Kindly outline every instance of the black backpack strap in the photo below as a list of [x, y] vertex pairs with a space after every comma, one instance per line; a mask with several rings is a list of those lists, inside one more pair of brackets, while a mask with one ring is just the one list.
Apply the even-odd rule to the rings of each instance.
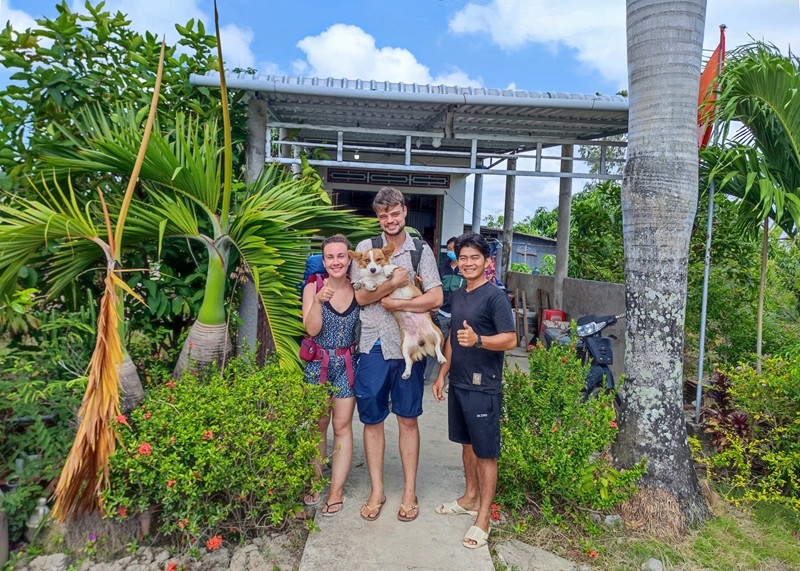
[[[424, 241], [418, 238], [413, 238], [413, 241], [415, 249], [410, 252], [412, 267], [415, 274], [418, 274], [418, 269], [424, 246]], [[383, 240], [381, 235], [371, 237], [372, 247], [375, 248], [383, 248]]]

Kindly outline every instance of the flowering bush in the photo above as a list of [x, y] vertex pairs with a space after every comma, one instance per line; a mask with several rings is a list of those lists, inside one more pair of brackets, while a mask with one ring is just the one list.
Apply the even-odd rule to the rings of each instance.
[[705, 412], [705, 430], [710, 434], [715, 450], [709, 457], [700, 459], [708, 466], [710, 476], [726, 483], [723, 489], [728, 501], [773, 501], [787, 504], [800, 511], [800, 359], [764, 358], [762, 362], [762, 370], [760, 374], [750, 365], [727, 368], [717, 373], [709, 395], [712, 404]]
[[556, 501], [574, 502], [594, 509], [607, 509], [622, 501], [635, 491], [635, 485], [645, 469], [642, 464], [624, 472], [616, 470], [601, 453], [612, 443], [617, 433], [612, 394], [603, 394], [586, 402], [582, 402], [582, 391], [588, 368], [576, 358], [574, 347], [557, 346], [547, 349], [537, 346], [529, 355], [529, 375], [517, 369], [504, 371], [504, 395], [501, 421], [502, 451], [498, 468], [498, 499], [512, 507], [520, 507], [531, 497], [541, 501], [546, 512]]
[[[183, 536], [192, 545], [215, 530], [234, 530], [238, 533], [280, 523], [298, 508], [302, 492], [310, 487], [314, 475], [312, 460], [318, 456], [316, 422], [325, 404], [325, 389], [305, 384], [300, 373], [288, 373], [272, 363], [260, 369], [245, 358], [230, 361], [223, 373], [211, 372], [205, 377], [196, 377], [188, 373], [177, 382], [169, 378], [150, 389], [143, 404], [126, 419], [118, 419], [119, 447], [110, 460], [110, 487], [104, 495], [104, 509], [108, 516], [121, 518], [153, 508], [159, 511], [159, 531]], [[223, 539], [215, 534], [208, 541], [218, 549]]]

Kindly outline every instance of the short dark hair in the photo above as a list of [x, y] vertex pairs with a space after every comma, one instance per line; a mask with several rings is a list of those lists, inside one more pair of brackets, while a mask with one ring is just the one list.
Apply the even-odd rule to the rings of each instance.
[[323, 253], [326, 246], [333, 243], [344, 243], [348, 250], [352, 248], [351, 244], [345, 236], [341, 234], [335, 234], [323, 240], [321, 246], [321, 250]]
[[486, 258], [490, 258], [490, 246], [485, 237], [477, 233], [465, 233], [457, 238], [455, 244], [454, 249], [457, 256], [460, 256], [460, 252], [463, 247], [471, 247], [476, 249]]
[[451, 243], [455, 243], [457, 239], [457, 237], [453, 236], [454, 237], [450, 237], [446, 242], [445, 245], [449, 245]]
[[377, 214], [379, 209], [382, 210], [387, 210], [393, 206], [398, 205], [405, 207], [406, 205], [406, 201], [404, 196], [398, 189], [391, 187], [381, 187], [377, 193], [372, 204], [374, 212]]

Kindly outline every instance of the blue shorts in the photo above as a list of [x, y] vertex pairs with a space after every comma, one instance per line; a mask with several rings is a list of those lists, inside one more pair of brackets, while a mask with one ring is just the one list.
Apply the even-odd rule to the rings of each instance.
[[413, 364], [411, 375], [407, 380], [401, 378], [405, 365], [403, 359], [384, 359], [381, 350], [381, 345], [376, 343], [368, 354], [361, 354], [355, 373], [355, 396], [360, 419], [363, 424], [377, 424], [383, 422], [389, 413], [389, 403], [391, 399], [391, 412], [401, 417], [416, 418], [422, 414], [422, 403], [424, 387], [424, 376], [425, 360]]
[[449, 439], [454, 442], [462, 444], [471, 445], [477, 458], [488, 459], [499, 458], [501, 447], [500, 414], [502, 406], [502, 393], [491, 394], [480, 391], [465, 389], [451, 383], [449, 389], [448, 410], [448, 425]]

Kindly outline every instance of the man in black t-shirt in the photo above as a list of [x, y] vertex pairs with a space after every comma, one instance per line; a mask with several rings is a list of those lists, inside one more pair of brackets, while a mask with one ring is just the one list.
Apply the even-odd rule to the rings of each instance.
[[486, 545], [489, 534], [491, 509], [497, 481], [497, 463], [500, 453], [500, 415], [502, 399], [502, 370], [505, 351], [513, 349], [517, 343], [515, 320], [506, 295], [485, 278], [486, 262], [489, 256], [489, 244], [480, 234], [469, 233], [461, 236], [456, 240], [455, 248], [460, 272], [466, 280], [466, 286], [452, 293], [450, 298], [451, 328], [443, 350], [448, 362], [443, 364], [432, 387], [434, 398], [438, 401], [444, 400], [444, 381], [449, 372], [450, 384], [448, 410], [449, 440], [462, 444], [466, 486], [466, 491], [459, 499], [438, 506], [435, 511], [442, 515], [473, 515], [477, 517], [461, 543], [466, 547], [474, 549]]

